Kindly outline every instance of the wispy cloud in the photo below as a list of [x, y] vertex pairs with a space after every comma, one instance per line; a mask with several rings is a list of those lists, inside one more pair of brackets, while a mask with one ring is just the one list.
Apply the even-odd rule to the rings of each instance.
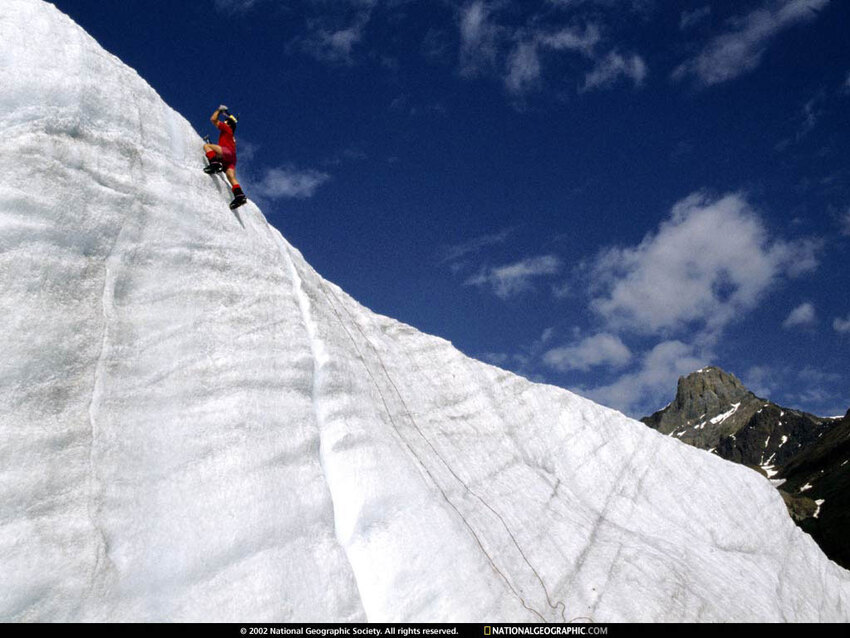
[[675, 389], [678, 378], [700, 368], [711, 360], [711, 355], [701, 355], [696, 352], [694, 346], [676, 340], [661, 342], [643, 355], [636, 370], [621, 376], [611, 384], [593, 388], [580, 388], [579, 392], [603, 404], [620, 410], [635, 417], [646, 415], [660, 407]]
[[850, 314], [845, 318], [834, 318], [832, 326], [835, 331], [841, 333], [850, 333]]
[[240, 136], [238, 144], [238, 155], [240, 164], [244, 167], [246, 165], [252, 162], [261, 147], [261, 144], [256, 144]]
[[740, 194], [733, 194], [714, 200], [698, 192], [674, 205], [670, 218], [638, 245], [630, 248], [610, 248], [602, 251], [593, 265], [591, 287], [593, 298], [590, 306], [610, 325], [647, 334], [657, 334], [688, 328], [702, 330], [708, 335], [716, 334], [731, 321], [757, 306], [765, 292], [782, 277], [795, 276], [817, 268], [816, 243], [802, 240], [789, 242], [771, 238], [758, 214]]
[[[355, 50], [362, 42], [375, 9], [382, 5], [390, 12], [403, 2], [391, 0], [292, 0], [292, 2], [280, 3], [288, 18], [298, 34], [288, 40], [290, 51], [300, 51], [320, 61], [335, 64], [355, 64]], [[233, 17], [248, 13], [257, 6], [274, 4], [269, 0], [214, 0], [214, 7], [219, 11]], [[382, 59], [391, 63], [386, 57]]]
[[628, 11], [640, 14], [648, 14], [654, 11], [656, 0], [545, 0], [550, 4], [558, 7], [570, 9], [584, 6], [588, 6], [600, 8], [605, 8], [618, 11]]
[[298, 169], [292, 166], [267, 169], [260, 181], [252, 185], [251, 191], [261, 198], [272, 199], [290, 198], [303, 199], [312, 197], [317, 189], [331, 178], [329, 174], [313, 169]]
[[809, 302], [805, 302], [792, 310], [782, 324], [783, 327], [787, 329], [798, 327], [810, 326], [817, 322], [815, 307]]
[[516, 37], [520, 40], [515, 44], [508, 58], [506, 75], [504, 80], [507, 90], [514, 95], [525, 93], [539, 86], [543, 69], [541, 58], [541, 53], [548, 51], [557, 52], [571, 52], [578, 53], [588, 58], [594, 58], [594, 49], [601, 39], [599, 27], [594, 24], [589, 24], [582, 29], [575, 27], [563, 28], [549, 32], [543, 28], [527, 29], [518, 33]]
[[307, 33], [297, 42], [303, 51], [321, 61], [346, 64], [352, 64], [354, 49], [363, 39], [365, 31], [378, 0], [339, 0], [334, 6], [332, 11], [328, 9], [327, 3], [318, 3], [322, 6], [307, 20]]
[[555, 299], [566, 299], [573, 293], [573, 289], [571, 284], [568, 280], [563, 282], [557, 283], [552, 285], [552, 294]]
[[796, 25], [814, 20], [830, 0], [765, 0], [758, 8], [731, 20], [727, 31], [713, 37], [698, 55], [679, 66], [672, 76], [677, 79], [692, 76], [702, 85], [709, 86], [728, 81], [750, 72], [759, 66], [768, 47], [780, 33]]
[[542, 357], [543, 363], [549, 367], [562, 372], [573, 370], [586, 371], [593, 367], [602, 366], [609, 366], [617, 368], [624, 366], [632, 360], [632, 354], [630, 350], [618, 336], [606, 333], [601, 333], [584, 339], [576, 343], [548, 350]]
[[681, 12], [679, 28], [684, 31], [692, 28], [706, 19], [711, 15], [711, 7], [707, 5], [705, 6], [688, 11], [686, 10]]
[[788, 366], [777, 367], [771, 366], [756, 366], [748, 370], [742, 378], [746, 386], [758, 396], [816, 414], [828, 416], [843, 414], [847, 409], [846, 389], [843, 376], [837, 373], [809, 366], [799, 368]]
[[489, 4], [483, 0], [476, 0], [466, 3], [460, 10], [459, 23], [461, 41], [460, 46], [460, 73], [467, 77], [473, 77], [493, 70], [496, 66], [499, 47], [500, 29], [492, 20]]
[[352, 63], [352, 49], [362, 38], [363, 30], [368, 20], [368, 15], [364, 14], [358, 18], [356, 22], [345, 28], [333, 30], [318, 27], [313, 30], [311, 36], [303, 40], [302, 45], [304, 49], [318, 59], [326, 61]]
[[537, 364], [541, 354], [548, 348], [555, 331], [551, 328], [547, 328], [542, 333], [531, 345], [513, 354], [493, 352], [479, 354], [478, 357], [494, 365], [509, 369], [533, 381], [544, 382], [546, 381]]
[[443, 247], [438, 252], [438, 258], [440, 263], [447, 263], [456, 271], [466, 264], [467, 259], [476, 255], [486, 248], [502, 244], [514, 233], [516, 227], [510, 227], [502, 230], [497, 233], [483, 235], [458, 244]]
[[247, 11], [264, 0], [215, 0], [214, 6], [218, 10], [227, 13], [233, 13]]
[[822, 104], [825, 99], [825, 93], [821, 91], [807, 101], [802, 110], [802, 123], [796, 139], [800, 140], [811, 132], [815, 127], [822, 113]]
[[516, 94], [524, 93], [536, 87], [540, 80], [542, 69], [537, 49], [538, 43], [534, 40], [519, 43], [511, 53], [508, 62], [507, 74], [505, 78], [505, 85], [509, 92]]
[[[556, 55], [576, 55], [591, 65], [582, 86], [583, 91], [610, 88], [621, 78], [629, 79], [638, 87], [647, 75], [647, 64], [641, 56], [631, 53], [621, 53], [610, 43], [606, 45], [602, 34], [604, 29], [596, 20], [601, 18], [598, 8], [604, 8], [609, 16], [622, 11], [622, 3], [594, 0], [586, 2], [548, 2], [559, 7], [557, 12], [542, 10], [532, 14], [520, 25], [510, 23], [512, 3], [482, 0], [470, 0], [459, 8], [457, 20], [460, 38], [460, 74], [465, 77], [491, 76], [501, 78], [508, 93], [515, 97], [521, 97], [542, 87], [545, 67]], [[633, 3], [632, 10], [638, 10], [638, 4]], [[584, 5], [588, 6], [587, 10], [578, 11]]]
[[572, 27], [560, 28], [553, 32], [540, 32], [536, 34], [536, 38], [542, 47], [555, 51], [569, 51], [581, 53], [586, 57], [593, 57], [595, 49], [602, 39], [600, 26], [593, 23], [587, 23], [584, 28]]
[[[421, 51], [429, 60], [444, 62], [455, 59], [459, 76], [466, 78], [486, 77], [500, 80], [511, 97], [520, 98], [545, 87], [545, 71], [567, 56], [577, 56], [585, 61], [580, 65], [571, 65], [579, 80], [574, 85], [585, 91], [611, 88], [620, 80], [626, 79], [639, 86], [647, 74], [647, 63], [641, 55], [626, 51], [613, 40], [624, 15], [646, 15], [654, 0], [585, 0], [571, 1], [543, 0], [527, 5], [511, 0], [451, 0], [434, 6], [437, 19], [450, 16], [448, 20], [432, 25], [422, 37]], [[354, 65], [368, 59], [398, 70], [396, 53], [387, 53], [387, 37], [379, 41], [374, 37], [386, 22], [383, 18], [404, 19], [404, 5], [414, 0], [294, 0], [283, 9], [291, 19], [288, 51], [302, 53], [328, 64]], [[214, 0], [217, 10], [230, 14], [245, 13], [269, 0]]]
[[551, 255], [545, 255], [526, 259], [503, 266], [482, 269], [474, 276], [467, 279], [464, 284], [482, 287], [490, 287], [498, 297], [505, 299], [534, 290], [534, 283], [535, 279], [556, 274], [561, 270], [562, 262], [558, 257]]
[[799, 143], [807, 137], [816, 126], [823, 113], [823, 105], [827, 98], [825, 91], [821, 90], [806, 102], [800, 110], [799, 119], [799, 124], [796, 132], [793, 137], [787, 137], [779, 141], [774, 147], [778, 152], [783, 152], [789, 148], [793, 142]]
[[619, 52], [611, 51], [604, 57], [598, 60], [592, 70], [586, 75], [584, 84], [582, 88], [583, 91], [611, 87], [619, 78], [626, 78], [631, 80], [635, 86], [641, 86], [648, 72], [647, 65], [639, 55], [622, 56]]
[[745, 386], [749, 388], [757, 396], [765, 398], [770, 396], [777, 385], [776, 372], [771, 366], [765, 365], [757, 365], [749, 368], [741, 378]]

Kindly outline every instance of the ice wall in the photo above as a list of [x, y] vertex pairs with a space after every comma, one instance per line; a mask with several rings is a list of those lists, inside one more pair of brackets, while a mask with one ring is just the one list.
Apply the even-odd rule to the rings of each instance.
[[52, 6], [37, 0], [5, 0], [0, 16], [0, 106], [5, 125], [0, 157], [7, 174], [0, 186], [0, 477], [0, 620], [506, 621], [765, 620], [846, 621], [850, 615], [850, 578], [789, 520], [778, 494], [760, 475], [657, 434], [640, 424], [560, 389], [538, 385], [463, 356], [447, 342], [371, 312], [319, 276], [250, 203], [233, 214], [225, 184], [202, 173], [201, 138], [137, 76]]

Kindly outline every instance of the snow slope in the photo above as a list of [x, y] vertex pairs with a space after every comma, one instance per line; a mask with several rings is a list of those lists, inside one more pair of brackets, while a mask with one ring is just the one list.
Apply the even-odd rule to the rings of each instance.
[[199, 135], [145, 83], [51, 5], [37, 0], [5, 0], [0, 16], [0, 107], [5, 124], [0, 156], [8, 173], [0, 186], [0, 324], [5, 349], [0, 362], [0, 620], [512, 621], [733, 620], [847, 621], [850, 616], [850, 574], [824, 558], [814, 542], [792, 524], [776, 491], [759, 475], [658, 434], [621, 415], [560, 389], [535, 384], [462, 355], [447, 342], [371, 312], [319, 276], [250, 203], [233, 215], [223, 183], [203, 174]]

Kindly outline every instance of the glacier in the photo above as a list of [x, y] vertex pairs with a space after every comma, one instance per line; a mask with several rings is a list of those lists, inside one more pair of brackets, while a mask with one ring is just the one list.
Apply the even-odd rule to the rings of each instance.
[[778, 494], [761, 475], [674, 440], [565, 390], [537, 384], [463, 355], [448, 342], [371, 312], [318, 274], [251, 203], [231, 213], [228, 188], [202, 172], [201, 137], [148, 84], [50, 4], [37, 0], [5, 0], [0, 15], [0, 101], [6, 131], [0, 153], [8, 175], [0, 185], [0, 313], [4, 350], [0, 365], [0, 621], [532, 621], [847, 621], [850, 617], [850, 574], [826, 559], [812, 539], [793, 525]]

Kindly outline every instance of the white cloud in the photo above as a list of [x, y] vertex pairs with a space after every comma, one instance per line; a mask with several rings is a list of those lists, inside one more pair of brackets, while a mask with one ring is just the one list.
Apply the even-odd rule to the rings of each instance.
[[[501, 76], [507, 92], [514, 96], [522, 96], [540, 87], [546, 59], [557, 53], [568, 53], [580, 55], [594, 65], [586, 75], [582, 91], [612, 87], [622, 77], [640, 86], [647, 74], [647, 66], [641, 55], [625, 54], [612, 50], [604, 54], [600, 50], [603, 27], [587, 18], [596, 19], [601, 17], [596, 9], [590, 7], [581, 21], [583, 26], [574, 26], [577, 16], [573, 13], [569, 14], [570, 26], [564, 26], [564, 16], [553, 18], [553, 13], [544, 11], [532, 14], [522, 26], [500, 24], [499, 17], [512, 4], [504, 2], [483, 0], [469, 0], [459, 9], [458, 18], [460, 37], [460, 74], [466, 78], [484, 75]], [[604, 7], [612, 12], [622, 10], [619, 1], [594, 0], [586, 3], [559, 3], [562, 8], [574, 8], [584, 4]], [[643, 3], [637, 2], [629, 7], [634, 11], [643, 11]]]
[[576, 52], [590, 58], [594, 57], [594, 49], [601, 39], [599, 27], [590, 23], [583, 28], [565, 28], [552, 32], [540, 28], [529, 30], [530, 35], [525, 35], [514, 48], [508, 58], [505, 84], [508, 91], [514, 94], [525, 93], [539, 85], [542, 68], [540, 57], [541, 51]]
[[850, 314], [848, 314], [847, 318], [835, 318], [832, 325], [833, 325], [834, 330], [840, 333], [850, 333]]
[[561, 260], [553, 255], [546, 255], [525, 259], [515, 263], [493, 268], [484, 268], [476, 275], [466, 280], [465, 285], [490, 286], [498, 297], [505, 299], [534, 289], [533, 280], [540, 277], [556, 274], [561, 268]]
[[709, 5], [689, 11], [682, 11], [680, 18], [680, 30], [686, 30], [691, 28], [703, 21], [711, 15], [711, 8]]
[[834, 383], [840, 383], [842, 380], [842, 375], [833, 372], [829, 372], [818, 369], [808, 365], [797, 372], [797, 378], [802, 381], [814, 387], [823, 386]]
[[740, 194], [732, 194], [714, 201], [701, 194], [694, 194], [674, 205], [670, 219], [635, 247], [607, 249], [598, 256], [591, 275], [592, 307], [613, 327], [630, 329], [649, 334], [692, 327], [704, 330], [706, 335], [715, 334], [735, 318], [757, 306], [765, 292], [781, 277], [801, 274], [816, 268], [815, 243], [802, 241], [791, 243], [771, 239], [760, 218]]
[[647, 65], [639, 55], [633, 55], [626, 57], [615, 51], [611, 51], [605, 57], [598, 60], [592, 70], [586, 75], [583, 90], [586, 91], [594, 89], [607, 88], [613, 85], [619, 78], [624, 77], [629, 79], [637, 86], [641, 86], [647, 74]]
[[304, 199], [313, 196], [318, 187], [330, 179], [330, 174], [311, 169], [300, 170], [290, 166], [267, 169], [261, 180], [251, 186], [251, 191], [260, 197], [269, 199], [290, 198]]
[[461, 243], [445, 247], [440, 250], [438, 256], [440, 263], [448, 263], [455, 272], [461, 270], [464, 266], [468, 265], [464, 260], [474, 255], [489, 247], [505, 243], [508, 237], [516, 230], [512, 227], [493, 234], [486, 234]]
[[576, 28], [564, 28], [549, 34], [538, 34], [538, 40], [543, 47], [557, 51], [573, 51], [578, 52], [588, 57], [592, 57], [595, 48], [601, 40], [600, 27], [595, 24], [591, 23], [585, 26], [583, 30]]
[[[379, 6], [379, 0], [294, 0], [288, 8], [293, 20], [299, 27], [299, 32], [289, 43], [290, 50], [298, 50], [320, 61], [335, 64], [354, 64], [356, 56], [356, 48], [363, 40], [374, 11]], [[216, 7], [230, 13], [244, 12], [266, 0], [216, 0]], [[380, 3], [391, 8], [393, 3]]]
[[460, 54], [461, 74], [467, 77], [475, 76], [493, 69], [497, 63], [498, 43], [500, 28], [490, 20], [490, 11], [487, 3], [483, 0], [475, 0], [464, 5], [460, 12], [460, 25], [461, 45]]
[[678, 341], [665, 341], [657, 345], [643, 356], [638, 370], [622, 376], [610, 385], [594, 388], [585, 388], [578, 390], [585, 396], [635, 417], [644, 416], [658, 409], [675, 389], [679, 377], [699, 369], [708, 363], [710, 358], [696, 355], [693, 346]]
[[765, 0], [760, 7], [731, 21], [729, 30], [713, 38], [698, 55], [679, 66], [674, 73], [674, 79], [692, 75], [703, 85], [708, 86], [725, 82], [752, 71], [758, 67], [767, 48], [778, 34], [795, 25], [815, 19], [819, 10], [827, 5], [830, 0]]
[[524, 93], [538, 85], [541, 73], [541, 66], [537, 49], [538, 43], [534, 40], [519, 43], [508, 58], [508, 72], [504, 82], [507, 88], [512, 94]]
[[584, 339], [578, 343], [549, 350], [543, 356], [544, 364], [556, 370], [564, 372], [571, 370], [587, 371], [592, 367], [603, 365], [621, 367], [629, 363], [632, 357], [631, 351], [617, 336], [606, 333], [601, 333]]
[[791, 243], [783, 242], [779, 242], [780, 250], [785, 253], [781, 265], [787, 275], [793, 278], [812, 272], [818, 268], [818, 254], [823, 246], [823, 241], [809, 238], [795, 241]]
[[[450, 44], [449, 29], [456, 28], [458, 36], [458, 74], [468, 78], [479, 77], [500, 78], [511, 97], [520, 97], [540, 88], [546, 66], [556, 54], [580, 55], [593, 66], [584, 79], [584, 90], [610, 87], [620, 78], [628, 78], [639, 85], [647, 74], [645, 61], [638, 55], [602, 48], [603, 33], [609, 34], [621, 24], [623, 11], [645, 15], [654, 10], [654, 0], [583, 0], [564, 2], [549, 0], [526, 13], [522, 25], [516, 22], [518, 3], [507, 0], [453, 0], [441, 4], [449, 7], [454, 17], [453, 25], [444, 24], [431, 27], [423, 38], [422, 51], [429, 58], [448, 62]], [[414, 0], [294, 0], [287, 10], [297, 31], [287, 44], [290, 52], [300, 51], [322, 62], [350, 65], [368, 58], [398, 70], [397, 52], [387, 55], [385, 45], [368, 38], [374, 16], [404, 20], [404, 6]], [[231, 14], [244, 13], [271, 0], [214, 0], [216, 9]], [[438, 10], [435, 16], [446, 15]]]
[[350, 60], [353, 47], [361, 40], [364, 26], [366, 20], [362, 19], [346, 28], [333, 31], [320, 30], [317, 35], [320, 55], [324, 55], [327, 59]]
[[810, 326], [816, 322], [816, 314], [814, 306], [810, 302], [805, 302], [792, 310], [783, 322], [782, 326], [787, 329], [797, 327]]
[[324, 18], [319, 18], [308, 20], [308, 33], [300, 42], [302, 50], [320, 61], [349, 64], [353, 63], [353, 56], [354, 48], [363, 38], [365, 29], [371, 18], [372, 4], [366, 2], [344, 26], [335, 25]]

